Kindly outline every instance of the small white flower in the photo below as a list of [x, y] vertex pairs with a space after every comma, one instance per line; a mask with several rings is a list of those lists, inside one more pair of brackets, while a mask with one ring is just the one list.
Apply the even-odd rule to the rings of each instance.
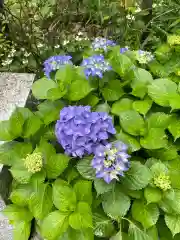
[[40, 48], [42, 48], [44, 45], [42, 43], [38, 43], [37, 47]]
[[54, 48], [56, 48], [56, 49], [61, 47], [59, 46], [61, 45], [55, 45]]
[[82, 36], [84, 34], [81, 32], [82, 31], [78, 32], [78, 36]]
[[23, 59], [22, 63], [25, 64], [29, 63], [28, 62], [28, 60], [27, 59]]
[[25, 48], [21, 48], [21, 51], [25, 51]]
[[25, 51], [24, 56], [27, 57], [31, 55], [31, 53], [26, 52]]
[[69, 40], [64, 40], [63, 43], [63, 45], [67, 45], [69, 42]]
[[135, 17], [132, 15], [128, 14], [127, 16], [126, 14], [126, 18], [130, 20], [135, 20]]
[[137, 7], [135, 11], [135, 13], [141, 12], [141, 8], [139, 7]]

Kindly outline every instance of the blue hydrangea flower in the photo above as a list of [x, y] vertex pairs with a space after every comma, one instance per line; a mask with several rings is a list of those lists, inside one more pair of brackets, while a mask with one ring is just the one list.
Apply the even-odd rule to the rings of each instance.
[[120, 53], [122, 54], [127, 51], [129, 51], [129, 48], [127, 47], [122, 47], [124, 48], [120, 48]]
[[73, 58], [71, 56], [61, 55], [56, 55], [58, 56], [53, 56], [47, 59], [44, 63], [44, 71], [46, 76], [50, 79], [50, 74], [51, 72], [61, 68], [62, 67], [67, 64], [71, 64], [71, 65], [73, 64], [71, 60], [69, 60]]
[[113, 46], [117, 45], [116, 44], [114, 41], [106, 39], [106, 38], [97, 37], [97, 39], [96, 37], [92, 43], [92, 46], [93, 50], [97, 51], [102, 50], [104, 50], [106, 52], [108, 51], [108, 47]]
[[154, 60], [154, 57], [152, 53], [147, 51], [139, 50], [137, 51], [135, 51], [135, 55], [138, 62], [142, 64], [146, 64]]
[[127, 160], [131, 157], [127, 154], [127, 146], [123, 143], [119, 141], [113, 143], [109, 143], [106, 145], [98, 145], [95, 151], [95, 155], [93, 159], [91, 164], [92, 166], [96, 171], [96, 177], [98, 178], [102, 178], [106, 181], [105, 182], [109, 183], [114, 179], [118, 180], [118, 176], [124, 176], [124, 172], [128, 170], [130, 166], [129, 160]]
[[81, 157], [86, 154], [92, 154], [95, 148], [98, 144], [103, 143], [109, 138], [111, 134], [115, 134], [116, 132], [112, 122], [112, 118], [108, 114], [104, 112], [91, 112], [90, 106], [68, 106], [70, 107], [65, 107], [61, 110], [60, 115], [60, 120], [57, 121], [55, 128], [55, 133], [58, 141], [64, 149], [66, 154], [71, 155], [75, 157]]
[[88, 80], [89, 76], [97, 76], [101, 78], [103, 77], [103, 73], [107, 71], [109, 71], [113, 68], [108, 64], [110, 63], [106, 62], [103, 55], [94, 55], [94, 56], [84, 59], [81, 65], [82, 66], [84, 67], [84, 72]]

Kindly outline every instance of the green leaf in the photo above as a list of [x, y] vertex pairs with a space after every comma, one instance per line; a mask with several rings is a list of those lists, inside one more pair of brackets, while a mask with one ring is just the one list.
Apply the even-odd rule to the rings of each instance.
[[156, 203], [160, 201], [162, 197], [162, 195], [161, 190], [157, 188], [147, 187], [146, 189], [145, 187], [144, 194], [144, 195], [147, 201], [147, 204], [152, 203]]
[[139, 190], [146, 187], [150, 182], [152, 177], [150, 170], [144, 165], [139, 162], [133, 161], [135, 162], [131, 162], [130, 169], [131, 170], [127, 171], [125, 176], [122, 180], [122, 183], [125, 188], [132, 190]]
[[118, 73], [119, 75], [123, 77], [129, 70], [133, 65], [133, 64], [129, 58], [123, 54], [120, 53], [120, 48], [119, 46], [112, 48], [112, 54], [111, 52], [110, 58], [109, 60], [114, 71]]
[[164, 147], [166, 148], [151, 151], [151, 154], [152, 156], [162, 160], [163, 161], [167, 161], [171, 160], [170, 161], [177, 158], [178, 156], [178, 151], [177, 147], [169, 142], [167, 146], [168, 147]]
[[67, 93], [67, 90], [64, 86], [64, 89], [62, 89], [58, 87], [54, 88], [52, 88], [47, 91], [47, 96], [46, 98], [53, 101], [60, 99]]
[[11, 133], [11, 129], [10, 126], [9, 121], [0, 121], [0, 141], [10, 141], [14, 139], [15, 138], [12, 132]]
[[159, 217], [159, 211], [158, 207], [154, 204], [152, 204], [146, 205], [144, 201], [140, 200], [135, 200], [132, 205], [132, 215], [135, 220], [141, 223], [143, 227], [147, 229], [151, 227], [156, 224], [157, 221]]
[[124, 233], [120, 230], [116, 235], [111, 237], [110, 240], [130, 240], [129, 236], [125, 233]]
[[71, 165], [65, 172], [65, 177], [68, 182], [69, 183], [79, 177], [80, 175], [76, 168], [72, 168]]
[[96, 107], [96, 112], [105, 112], [109, 113], [111, 108], [110, 107], [107, 103], [108, 102], [106, 102], [102, 104], [98, 104]]
[[82, 176], [87, 179], [91, 180], [95, 179], [95, 171], [91, 166], [92, 157], [87, 157], [85, 158], [84, 158], [80, 160], [79, 161], [77, 165], [77, 169]]
[[65, 233], [68, 227], [68, 215], [64, 213], [62, 213], [58, 211], [53, 211], [55, 212], [52, 212], [44, 219], [40, 228], [41, 232], [43, 237], [49, 240], [54, 240], [58, 238], [63, 235], [64, 231]]
[[13, 177], [16, 181], [20, 183], [25, 184], [29, 182], [32, 175], [32, 173], [27, 171], [28, 170], [24, 167], [19, 168], [18, 166], [13, 167], [15, 166], [13, 166], [10, 170], [11, 173]]
[[129, 77], [132, 81], [131, 86], [133, 90], [132, 91], [132, 95], [136, 96], [137, 97], [144, 98], [147, 92], [148, 86], [150, 84], [154, 81], [151, 74], [147, 71], [145, 69], [139, 68], [135, 68], [130, 72]]
[[26, 221], [23, 221], [19, 222], [15, 222], [13, 231], [13, 239], [16, 240], [28, 240], [30, 236], [31, 228], [31, 223]]
[[80, 101], [80, 104], [85, 105], [92, 106], [93, 107], [97, 105], [100, 99], [95, 95], [93, 94], [89, 94], [89, 95], [85, 97], [85, 98]]
[[52, 198], [52, 188], [48, 184], [38, 183], [35, 190], [31, 195], [29, 201], [29, 208], [30, 210], [33, 214], [36, 219], [41, 220], [48, 215], [51, 210], [53, 205]]
[[38, 80], [34, 82], [34, 83], [32, 87], [32, 92], [35, 98], [38, 99], [47, 99], [47, 95], [49, 90], [55, 88], [59, 87], [58, 86], [55, 82], [46, 78], [42, 78]]
[[170, 124], [172, 119], [172, 115], [169, 115], [163, 112], [155, 112], [157, 113], [153, 113], [147, 118], [148, 126], [149, 129], [154, 128], [160, 128], [164, 129], [168, 128], [169, 124]]
[[[151, 238], [147, 235], [146, 231], [142, 230], [136, 225], [132, 222], [131, 222], [129, 226], [128, 234], [130, 239], [128, 240], [156, 240]], [[119, 240], [118, 238], [117, 240]]]
[[102, 203], [104, 211], [108, 216], [114, 219], [118, 219], [120, 217], [125, 216], [130, 207], [130, 198], [122, 192], [120, 188], [117, 185], [113, 193], [111, 194], [107, 193], [103, 195], [103, 201]]
[[32, 116], [25, 121], [23, 128], [23, 136], [24, 138], [28, 138], [36, 133], [40, 128], [42, 124], [42, 122], [38, 116], [32, 115], [34, 116]]
[[93, 229], [91, 228], [82, 229], [78, 230], [75, 230], [70, 227], [68, 229], [62, 238], [59, 239], [58, 237], [58, 240], [94, 240], [94, 238]]
[[92, 228], [92, 216], [91, 209], [87, 203], [85, 202], [79, 202], [75, 211], [69, 217], [69, 225], [74, 229]]
[[132, 100], [128, 98], [123, 98], [113, 103], [111, 110], [112, 113], [118, 116], [119, 116], [121, 112], [125, 111], [132, 110], [132, 106], [133, 100]]
[[150, 128], [146, 136], [140, 139], [140, 143], [143, 148], [148, 149], [158, 149], [167, 147], [168, 143], [168, 139], [166, 134], [165, 133], [164, 129], [158, 128]]
[[45, 124], [47, 125], [59, 119], [59, 115], [60, 111], [63, 107], [64, 106], [62, 102], [60, 101], [56, 101], [52, 102], [48, 100], [45, 101], [37, 106], [37, 107], [39, 111], [37, 112], [40, 117], [44, 123]]
[[24, 206], [28, 206], [28, 202], [31, 194], [31, 187], [29, 185], [25, 184], [26, 185], [21, 185], [19, 186], [11, 192], [10, 198], [13, 203], [19, 206], [26, 207]]
[[69, 84], [73, 81], [74, 75], [75, 74], [76, 74], [75, 70], [72, 65], [68, 64], [66, 65], [62, 68], [58, 69], [55, 75], [55, 79], [60, 83], [64, 83]]
[[133, 109], [141, 114], [143, 114], [145, 116], [150, 109], [152, 105], [152, 100], [151, 100], [147, 98], [143, 100], [134, 101], [133, 104]]
[[137, 136], [142, 135], [144, 134], [144, 130], [145, 126], [144, 121], [140, 114], [137, 112], [133, 110], [127, 110], [129, 111], [125, 111], [120, 114], [120, 122], [121, 126], [125, 132], [126, 132], [132, 135]]
[[59, 179], [58, 179], [54, 182], [53, 187], [53, 202], [56, 207], [57, 208], [62, 212], [70, 212], [75, 210], [76, 206], [76, 196], [75, 192], [69, 184], [63, 180]]
[[98, 178], [94, 180], [94, 185], [98, 196], [99, 195], [104, 194], [104, 193], [112, 191], [114, 188], [114, 183], [112, 182], [108, 184], [102, 179], [98, 179]]
[[156, 79], [152, 84], [148, 86], [148, 94], [154, 102], [161, 106], [165, 107], [169, 107], [170, 106], [169, 101], [174, 94], [175, 96], [177, 89], [177, 84], [167, 79]]
[[21, 136], [23, 129], [24, 120], [23, 116], [19, 110], [20, 109], [16, 108], [10, 117], [9, 122], [10, 126], [10, 130], [11, 132], [14, 136], [14, 138]]
[[84, 79], [80, 79], [82, 80], [76, 80], [72, 82], [70, 86], [67, 95], [66, 93], [66, 98], [71, 101], [76, 101], [80, 100], [85, 97], [93, 90], [90, 85], [88, 81]]
[[180, 165], [179, 158], [177, 158], [169, 162], [168, 166], [169, 170], [169, 174], [171, 182], [172, 187], [175, 188], [180, 189]]
[[40, 143], [37, 149], [37, 150], [41, 152], [43, 156], [45, 164], [47, 162], [49, 158], [52, 158], [50, 157], [56, 154], [56, 151], [52, 144], [49, 143], [43, 139], [40, 141]]
[[73, 188], [76, 194], [77, 199], [78, 201], [82, 201], [87, 202], [90, 206], [92, 203], [92, 183], [91, 181], [83, 180], [79, 180], [74, 184]]
[[115, 229], [111, 219], [110, 219], [102, 212], [96, 212], [93, 214], [93, 218], [94, 234], [95, 236], [103, 238], [105, 237], [108, 238], [112, 236], [115, 231]]
[[124, 131], [120, 131], [120, 133], [116, 134], [116, 138], [119, 140], [120, 140], [126, 144], [127, 144], [131, 152], [133, 152], [137, 151], [141, 148], [140, 144], [136, 138], [123, 132]]
[[27, 208], [20, 207], [14, 204], [11, 204], [7, 206], [6, 207], [2, 212], [4, 215], [8, 217], [8, 219], [14, 222], [15, 221], [31, 221], [33, 219], [33, 215], [31, 214]]
[[159, 204], [160, 208], [165, 212], [171, 214], [180, 214], [180, 190], [176, 189], [171, 189], [171, 190], [164, 192], [164, 195], [160, 203]]
[[174, 94], [169, 100], [169, 104], [171, 108], [171, 112], [172, 111], [176, 109], [180, 109], [180, 95], [178, 94]]
[[102, 94], [105, 100], [108, 101], [115, 101], [119, 99], [120, 97], [124, 95], [124, 92], [121, 86], [121, 84], [119, 80], [111, 80], [111, 82], [110, 80], [102, 90]]
[[171, 230], [173, 237], [178, 233], [180, 233], [180, 215], [174, 215], [166, 214], [165, 216], [165, 220], [167, 227]]
[[57, 178], [60, 174], [61, 175], [68, 166], [69, 161], [70, 159], [67, 155], [63, 154], [55, 154], [53, 155], [49, 158], [48, 158], [46, 162], [45, 167], [47, 174], [47, 176], [50, 180], [51, 178], [53, 179]]
[[168, 127], [168, 129], [173, 136], [174, 137], [174, 141], [176, 141], [180, 136], [180, 122], [178, 118], [173, 118], [173, 119]]

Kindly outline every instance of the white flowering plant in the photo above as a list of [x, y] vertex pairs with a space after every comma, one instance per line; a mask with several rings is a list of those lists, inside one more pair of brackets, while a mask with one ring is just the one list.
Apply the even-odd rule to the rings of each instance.
[[[83, 60], [78, 64], [74, 65], [74, 58], [69, 55], [58, 55], [49, 57], [44, 63], [44, 74], [42, 78], [34, 82], [32, 89], [33, 96], [39, 101], [34, 110], [26, 108], [16, 108], [9, 120], [0, 122], [0, 140], [5, 141], [0, 147], [0, 162], [6, 166], [13, 179], [10, 188], [9, 203], [3, 212], [9, 219], [14, 228], [14, 240], [28, 240], [34, 232], [38, 233], [40, 238], [48, 240], [108, 240], [178, 240], [180, 236], [180, 184], [179, 180], [180, 170], [180, 123], [179, 119], [180, 99], [180, 77], [177, 73], [179, 61], [173, 54], [179, 50], [180, 43], [178, 35], [170, 35], [167, 42], [153, 53], [118, 46], [114, 41], [99, 37], [92, 42], [88, 49], [83, 52]], [[168, 71], [162, 71], [165, 59], [169, 62], [174, 61]]]

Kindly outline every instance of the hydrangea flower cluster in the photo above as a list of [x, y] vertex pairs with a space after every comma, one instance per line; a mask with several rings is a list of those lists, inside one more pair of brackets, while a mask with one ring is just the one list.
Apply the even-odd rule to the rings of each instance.
[[122, 47], [124, 48], [120, 48], [120, 53], [122, 54], [127, 51], [129, 51], [129, 48], [127, 47]]
[[44, 63], [44, 71], [46, 76], [50, 79], [50, 74], [51, 72], [61, 68], [63, 66], [67, 64], [71, 64], [71, 65], [73, 64], [71, 60], [69, 60], [73, 58], [71, 56], [61, 55], [56, 55], [58, 56], [53, 56], [47, 59]]
[[94, 55], [94, 56], [84, 59], [81, 65], [82, 66], [84, 67], [84, 72], [88, 80], [89, 76], [97, 76], [101, 78], [103, 77], [103, 73], [107, 71], [110, 71], [112, 68], [107, 61], [106, 62], [103, 55]]
[[102, 112], [91, 112], [90, 106], [68, 106], [70, 107], [65, 107], [61, 110], [60, 115], [60, 120], [57, 121], [55, 128], [55, 133], [58, 141], [64, 149], [66, 154], [71, 155], [75, 157], [82, 157], [86, 154], [92, 154], [97, 146], [98, 145], [105, 142], [109, 138], [111, 134], [115, 134], [116, 132], [112, 122], [112, 118], [106, 113]]
[[135, 54], [137, 61], [141, 64], [146, 64], [154, 60], [154, 57], [151, 52], [140, 50], [136, 51], [135, 50]]
[[113, 46], [117, 45], [116, 44], [114, 41], [106, 39], [106, 38], [97, 37], [97, 39], [96, 37], [92, 43], [92, 47], [94, 51], [104, 50], [106, 52], [108, 51], [108, 47]]
[[98, 145], [95, 151], [95, 155], [93, 159], [91, 164], [92, 166], [96, 171], [96, 177], [98, 178], [102, 178], [106, 181], [105, 182], [109, 183], [114, 179], [118, 180], [118, 175], [120, 176], [124, 176], [124, 172], [128, 170], [130, 166], [128, 159], [131, 157], [127, 154], [127, 146], [123, 143], [119, 141], [113, 143], [109, 143], [106, 145]]
[[28, 154], [24, 161], [24, 166], [27, 168], [28, 172], [35, 173], [41, 171], [43, 163], [42, 156], [42, 154], [40, 153], [31, 153], [33, 154]]
[[166, 190], [171, 189], [171, 184], [170, 177], [164, 173], [162, 173], [159, 175], [154, 177], [153, 181], [155, 186], [163, 190], [164, 191], [168, 191]]

